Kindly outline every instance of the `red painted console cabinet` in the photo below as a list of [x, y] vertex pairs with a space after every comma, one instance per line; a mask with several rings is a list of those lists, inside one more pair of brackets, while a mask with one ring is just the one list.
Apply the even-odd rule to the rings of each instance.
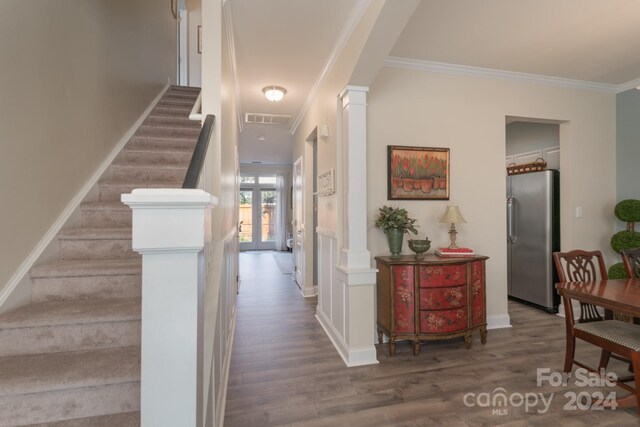
[[481, 343], [486, 343], [487, 328], [486, 317], [485, 261], [489, 258], [484, 256], [477, 256], [466, 258], [445, 258], [427, 254], [423, 259], [418, 260], [413, 256], [387, 257], [376, 257], [378, 271], [377, 276], [377, 319], [379, 343], [382, 343], [383, 334], [389, 336], [389, 354], [394, 356], [396, 340], [408, 339], [413, 342], [414, 356], [420, 353], [420, 341], [455, 338], [463, 335], [467, 348], [471, 348], [472, 334], [476, 330], [480, 331]]

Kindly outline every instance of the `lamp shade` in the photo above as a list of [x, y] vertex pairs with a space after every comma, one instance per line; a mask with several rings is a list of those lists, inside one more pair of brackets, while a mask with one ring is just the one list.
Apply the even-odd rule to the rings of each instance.
[[458, 206], [447, 206], [444, 214], [439, 221], [441, 223], [450, 223], [452, 224], [465, 223], [467, 222], [462, 215], [460, 211]]

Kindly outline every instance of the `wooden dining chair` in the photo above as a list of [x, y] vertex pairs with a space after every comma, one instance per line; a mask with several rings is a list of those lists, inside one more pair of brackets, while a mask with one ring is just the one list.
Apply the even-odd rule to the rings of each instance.
[[[604, 262], [602, 253], [598, 251], [573, 250], [566, 252], [554, 252], [553, 257], [558, 276], [560, 282], [583, 282], [594, 281], [602, 279], [607, 279], [607, 271]], [[598, 312], [594, 305], [580, 302], [580, 314], [579, 323], [584, 323], [603, 320], [603, 318]]]
[[640, 248], [633, 248], [635, 249], [622, 250], [621, 254], [623, 261], [624, 266], [627, 274], [627, 277], [632, 278], [640, 278]]
[[[640, 414], [640, 326], [618, 320], [610, 320], [594, 321], [581, 323], [575, 322], [571, 299], [565, 292], [561, 291], [565, 311], [566, 329], [566, 350], [563, 372], [570, 373], [574, 364], [592, 372], [600, 373], [600, 369], [605, 368], [608, 361], [609, 354], [615, 354], [625, 360], [630, 360], [633, 368], [633, 375], [617, 379], [616, 384], [631, 393], [619, 402], [621, 407], [636, 403], [638, 414]], [[575, 359], [575, 344], [577, 338], [601, 348], [603, 353], [597, 370]], [[636, 387], [628, 385], [631, 380]], [[589, 286], [588, 282], [581, 286]]]

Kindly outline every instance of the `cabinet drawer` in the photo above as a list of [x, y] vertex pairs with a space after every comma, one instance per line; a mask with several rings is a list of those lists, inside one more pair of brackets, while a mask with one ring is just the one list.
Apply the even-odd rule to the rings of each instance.
[[458, 308], [467, 305], [467, 287], [463, 285], [464, 286], [448, 287], [426, 288], [420, 288], [420, 310], [434, 310]]
[[419, 266], [419, 283], [420, 287], [449, 287], [459, 285], [463, 285], [467, 283], [467, 264], [454, 264], [456, 265], [434, 266]]
[[420, 311], [420, 333], [439, 333], [456, 332], [467, 328], [467, 307], [462, 307], [458, 309], [431, 311]]

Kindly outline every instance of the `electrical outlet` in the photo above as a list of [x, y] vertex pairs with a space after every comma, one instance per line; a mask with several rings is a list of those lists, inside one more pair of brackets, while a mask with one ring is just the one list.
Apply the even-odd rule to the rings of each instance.
[[576, 218], [582, 218], [583, 216], [583, 208], [581, 207], [576, 207]]

